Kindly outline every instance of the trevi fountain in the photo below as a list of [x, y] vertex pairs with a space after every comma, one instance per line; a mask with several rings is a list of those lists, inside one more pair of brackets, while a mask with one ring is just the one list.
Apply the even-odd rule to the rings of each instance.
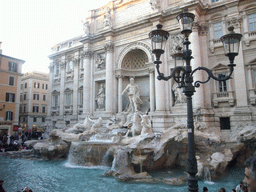
[[[150, 118], [146, 111], [140, 111], [141, 100], [139, 90], [134, 78], [130, 78], [130, 82], [124, 90], [122, 94], [128, 97], [129, 103], [119, 119], [114, 116], [109, 119], [104, 119], [101, 117], [93, 120], [89, 115], [80, 123], [78, 123], [73, 126], [60, 127], [51, 131], [48, 139], [28, 141], [25, 143], [33, 149], [16, 152], [8, 152], [10, 156], [18, 158], [56, 160], [65, 159], [69, 165], [89, 168], [93, 168], [102, 166], [107, 167], [101, 175], [108, 177], [113, 177], [120, 181], [132, 183], [149, 183], [153, 185], [161, 183], [166, 185], [175, 186], [185, 186], [187, 177], [185, 172], [186, 167], [188, 144], [186, 122], [180, 122], [169, 128], [161, 132], [154, 132], [152, 128]], [[230, 142], [224, 142], [221, 137], [200, 121], [200, 108], [194, 110], [196, 156], [198, 165], [198, 177], [200, 181], [221, 181], [226, 173], [230, 168], [242, 167], [245, 159], [252, 155], [255, 150], [255, 125], [251, 124], [245, 125], [241, 125], [237, 124], [235, 131], [231, 133]], [[175, 174], [171, 177], [167, 175], [159, 177], [152, 176], [152, 174], [163, 172], [169, 173], [177, 171], [184, 174]], [[97, 100], [99, 106], [105, 100]], [[182, 191], [186, 188], [177, 188]], [[102, 90], [100, 94], [104, 94], [104, 90]]]

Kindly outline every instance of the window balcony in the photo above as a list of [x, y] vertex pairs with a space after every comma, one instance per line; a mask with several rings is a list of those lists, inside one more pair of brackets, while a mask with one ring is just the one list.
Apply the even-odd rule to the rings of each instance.
[[223, 103], [228, 103], [230, 107], [235, 105], [235, 95], [234, 91], [227, 91], [225, 92], [214, 92], [213, 94], [213, 98], [212, 100], [214, 107], [218, 107]]
[[256, 105], [256, 89], [250, 89], [249, 92], [249, 101], [251, 105]]
[[244, 38], [243, 38], [246, 45], [247, 46], [249, 46], [251, 41], [255, 41], [256, 39], [256, 31], [253, 31], [249, 32], [245, 32], [244, 34]]
[[64, 114], [67, 115], [72, 115], [73, 111], [73, 105], [67, 105], [65, 106], [64, 107]]
[[53, 106], [55, 107], [51, 107], [51, 114], [52, 116], [56, 116], [59, 115], [59, 106]]

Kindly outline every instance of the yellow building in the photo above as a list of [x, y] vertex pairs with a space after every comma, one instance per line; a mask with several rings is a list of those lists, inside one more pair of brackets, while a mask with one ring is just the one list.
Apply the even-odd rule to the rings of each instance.
[[8, 56], [2, 54], [1, 45], [1, 41], [0, 44], [0, 98], [0, 135], [6, 134], [11, 135], [13, 134], [15, 130], [18, 131], [19, 123], [18, 125], [19, 117], [19, 110], [20, 96], [19, 98], [20, 92], [20, 86], [22, 65], [25, 61], [15, 58]]
[[31, 73], [26, 73], [22, 75], [20, 90], [21, 88], [20, 95], [20, 124], [24, 132], [37, 131], [43, 131], [44, 129], [45, 121], [47, 114], [48, 93], [49, 85], [49, 76], [47, 73], [35, 72], [29, 72]]

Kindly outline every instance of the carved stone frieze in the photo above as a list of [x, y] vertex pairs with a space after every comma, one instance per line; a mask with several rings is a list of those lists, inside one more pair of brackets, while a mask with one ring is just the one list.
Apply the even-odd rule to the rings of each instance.
[[237, 16], [231, 17], [227, 17], [226, 22], [228, 26], [228, 27], [232, 25], [233, 26], [235, 27], [233, 28], [237, 28], [241, 26], [241, 24], [243, 17], [239, 15]]
[[170, 41], [170, 46], [171, 54], [174, 53], [178, 52], [177, 51], [182, 49], [183, 48], [183, 44], [185, 40], [185, 39], [184, 35], [180, 34], [175, 34], [177, 35], [171, 35], [170, 39], [171, 43]]
[[106, 64], [105, 58], [105, 54], [96, 54], [95, 67], [96, 70], [101, 70], [105, 69], [105, 62]]
[[156, 10], [160, 10], [161, 6], [160, 4], [160, 0], [150, 0], [150, 2], [149, 2], [151, 6], [151, 9], [155, 11]]

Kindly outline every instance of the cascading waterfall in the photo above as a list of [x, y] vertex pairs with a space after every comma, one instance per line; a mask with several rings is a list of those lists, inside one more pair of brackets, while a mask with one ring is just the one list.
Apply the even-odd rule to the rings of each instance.
[[211, 181], [211, 173], [208, 167], [204, 167], [204, 180], [207, 181]]

